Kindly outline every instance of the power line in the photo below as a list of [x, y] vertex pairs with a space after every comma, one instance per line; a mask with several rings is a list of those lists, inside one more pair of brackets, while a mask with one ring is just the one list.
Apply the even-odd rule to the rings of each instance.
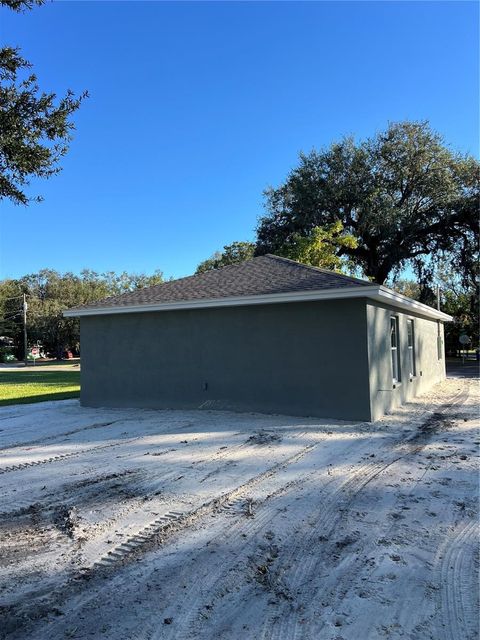
[[21, 299], [25, 296], [29, 298], [38, 300], [43, 302], [45, 298], [43, 298], [32, 293], [27, 293], [12, 297], [6, 298], [0, 298], [0, 302], [17, 299]]

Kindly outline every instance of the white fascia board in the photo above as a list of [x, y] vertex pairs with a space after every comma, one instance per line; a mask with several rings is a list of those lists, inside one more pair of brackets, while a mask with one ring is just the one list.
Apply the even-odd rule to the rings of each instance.
[[66, 317], [78, 317], [164, 311], [257, 305], [258, 304], [267, 304], [361, 298], [371, 299], [400, 308], [409, 312], [445, 321], [450, 321], [452, 317], [428, 306], [419, 303], [379, 285], [370, 285], [362, 287], [282, 293], [209, 299], [191, 300], [162, 303], [107, 307], [102, 307], [67, 310], [62, 314]]
[[434, 308], [409, 298], [388, 288], [383, 286], [379, 286], [378, 294], [370, 295], [368, 296], [380, 302], [389, 304], [411, 313], [420, 315], [445, 322], [449, 322], [453, 320], [453, 317]]

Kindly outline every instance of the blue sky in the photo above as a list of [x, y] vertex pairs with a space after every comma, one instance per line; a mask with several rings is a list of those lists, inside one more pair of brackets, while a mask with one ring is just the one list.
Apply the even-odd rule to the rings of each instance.
[[0, 227], [0, 277], [15, 277], [46, 267], [77, 272], [82, 269], [150, 272], [159, 267], [167, 277], [189, 275], [200, 261], [233, 240], [253, 239], [257, 218], [262, 212], [262, 190], [280, 183], [295, 163], [299, 151], [324, 146], [348, 133], [364, 138], [385, 127], [388, 121], [427, 118], [455, 149], [478, 155], [478, 4], [473, 2], [297, 2], [238, 3], [228, 2], [54, 2], [22, 15], [0, 8], [0, 41], [22, 47], [23, 53], [34, 65], [41, 87], [61, 94], [69, 88], [91, 94], [75, 117], [77, 131], [61, 175], [31, 186], [31, 194], [42, 193], [44, 202], [24, 208], [2, 201]]

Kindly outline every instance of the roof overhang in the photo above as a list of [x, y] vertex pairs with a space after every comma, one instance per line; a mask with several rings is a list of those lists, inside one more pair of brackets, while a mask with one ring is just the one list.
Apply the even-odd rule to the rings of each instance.
[[407, 312], [433, 319], [444, 321], [451, 321], [452, 317], [427, 305], [420, 303], [380, 285], [370, 285], [357, 287], [268, 294], [245, 296], [165, 302], [150, 304], [77, 308], [65, 311], [63, 315], [67, 317], [78, 317], [166, 311], [223, 307], [246, 306], [261, 304], [268, 304], [361, 298], [365, 298], [393, 306]]
[[383, 286], [378, 286], [378, 292], [377, 294], [366, 296], [384, 304], [388, 304], [410, 313], [446, 322], [449, 322], [453, 320], [452, 316], [441, 311], [405, 296]]

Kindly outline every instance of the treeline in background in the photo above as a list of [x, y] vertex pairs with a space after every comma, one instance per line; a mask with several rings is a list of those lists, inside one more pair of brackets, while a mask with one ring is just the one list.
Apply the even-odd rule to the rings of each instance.
[[119, 274], [113, 272], [99, 273], [86, 269], [78, 275], [71, 273], [62, 273], [49, 269], [43, 269], [37, 273], [26, 275], [17, 279], [4, 279], [0, 284], [0, 360], [24, 359], [23, 336], [23, 301], [25, 293], [27, 305], [27, 326], [29, 346], [40, 344], [41, 352], [50, 357], [62, 358], [67, 350], [72, 351], [77, 356], [80, 352], [80, 331], [78, 318], [63, 318], [63, 311], [74, 306], [90, 303], [101, 299], [163, 282], [162, 272], [156, 271], [150, 275], [123, 272]]

